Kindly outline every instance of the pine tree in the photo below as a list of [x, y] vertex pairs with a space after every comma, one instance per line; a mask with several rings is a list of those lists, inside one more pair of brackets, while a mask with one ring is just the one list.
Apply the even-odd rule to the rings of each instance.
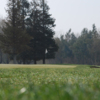
[[29, 53], [31, 53], [31, 57], [34, 61], [35, 65], [36, 63], [36, 61], [42, 59], [43, 59], [43, 63], [45, 63], [45, 59], [50, 59], [55, 57], [55, 53], [58, 49], [58, 47], [53, 38], [53, 37], [55, 33], [53, 30], [53, 29], [55, 26], [54, 21], [55, 23], [55, 19], [52, 18], [48, 11], [49, 11], [49, 8], [47, 4], [40, 0], [36, 1], [38, 0], [33, 0], [31, 7], [31, 11], [29, 12], [31, 12], [29, 22], [29, 27], [30, 25], [29, 31], [30, 35], [34, 38], [30, 41], [31, 52]]
[[43, 64], [45, 64], [45, 59], [47, 59], [45, 58], [50, 59], [55, 57], [55, 54], [58, 49], [58, 47], [56, 43], [55, 42], [54, 38], [53, 37], [55, 33], [53, 29], [55, 26], [54, 22], [55, 24], [55, 19], [51, 17], [51, 14], [49, 14], [49, 7], [45, 1], [43, 0], [42, 0], [41, 4], [42, 12], [41, 17], [42, 15], [41, 19], [42, 27], [42, 40], [41, 41], [42, 45], [41, 50], [42, 50], [42, 54]]
[[[28, 1], [26, 0], [19, 0], [20, 2], [20, 8], [21, 22], [21, 26], [23, 30], [24, 30], [29, 34], [27, 30], [28, 30], [28, 23], [27, 19], [29, 18], [29, 11], [30, 5]], [[27, 49], [25, 50], [18, 55], [17, 58], [18, 59], [24, 63], [22, 64], [25, 64], [27, 60], [31, 60], [29, 58], [30, 49]], [[29, 44], [28, 42], [27, 46]]]
[[28, 20], [28, 32], [32, 38], [29, 45], [31, 48], [30, 53], [28, 55], [31, 57], [29, 58], [34, 60], [34, 64], [36, 64], [36, 61], [41, 59], [40, 47], [41, 45], [41, 31], [40, 33], [41, 29], [40, 31], [41, 26], [40, 15], [41, 10], [40, 12], [40, 7], [39, 3], [35, 0], [34, 0], [31, 2], [30, 13], [30, 18], [26, 19]]
[[5, 22], [5, 26], [2, 28], [3, 34], [1, 32], [0, 37], [0, 43], [3, 50], [5, 52], [9, 54], [12, 54], [13, 56], [13, 60], [15, 64], [16, 62], [16, 55], [21, 52], [25, 50], [27, 47], [28, 49], [27, 43], [29, 42], [30, 38], [30, 37], [26, 32], [26, 31], [22, 29], [22, 22], [21, 24], [22, 20], [22, 16], [20, 14], [21, 8], [20, 1], [18, 0], [9, 0], [8, 3], [8, 7], [7, 11], [8, 15], [7, 20]]

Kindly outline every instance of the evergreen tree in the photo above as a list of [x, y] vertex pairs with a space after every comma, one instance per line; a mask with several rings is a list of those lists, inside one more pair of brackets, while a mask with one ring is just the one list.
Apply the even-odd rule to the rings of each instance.
[[[43, 59], [43, 63], [45, 63], [45, 59], [47, 58], [48, 59], [54, 58], [55, 54], [55, 53], [58, 49], [58, 46], [56, 44], [54, 38], [53, 40], [53, 35], [56, 33], [53, 31], [53, 27], [55, 26], [54, 22], [56, 21], [52, 18], [51, 17], [51, 16], [48, 11], [49, 11], [49, 8], [46, 3], [44, 5], [43, 1], [40, 0], [40, 2], [35, 0], [33, 0], [31, 4], [31, 5], [30, 9], [31, 7], [29, 22], [29, 32], [31, 36], [32, 37], [33, 37], [31, 41], [30, 42], [31, 52], [30, 50], [31, 56], [31, 57], [34, 61], [35, 65], [36, 63], [36, 61], [42, 59]], [[46, 52], [47, 50], [47, 54]]]
[[[30, 5], [28, 1], [26, 0], [19, 0], [20, 2], [20, 8], [21, 22], [21, 26], [23, 30], [24, 30], [29, 34], [27, 30], [28, 30], [28, 23], [27, 19], [29, 18], [29, 11]], [[17, 60], [18, 58], [21, 63], [22, 61], [24, 65], [25, 64], [27, 60], [31, 60], [29, 58], [30, 47], [29, 49], [26, 49], [17, 56]], [[27, 45], [29, 44], [28, 42]], [[29, 46], [28, 45], [28, 47], [29, 47]]]
[[[55, 53], [58, 49], [57, 43], [56, 45], [54, 38], [53, 40], [53, 37], [55, 33], [53, 30], [53, 29], [55, 26], [54, 22], [55, 24], [55, 19], [51, 17], [51, 14], [49, 14], [49, 7], [45, 1], [43, 0], [42, 0], [41, 5], [42, 10], [41, 17], [42, 32], [41, 45], [42, 47], [41, 48], [42, 54], [43, 64], [45, 64], [45, 60], [46, 58], [49, 59], [50, 57], [50, 59], [55, 57]], [[47, 50], [47, 54], [46, 52]]]
[[5, 26], [2, 28], [3, 34], [1, 32], [0, 37], [0, 44], [4, 52], [9, 53], [7, 54], [12, 54], [13, 56], [14, 63], [16, 63], [16, 55], [21, 52], [25, 50], [27, 47], [28, 49], [27, 43], [29, 42], [30, 38], [30, 37], [26, 32], [26, 31], [22, 29], [22, 22], [21, 24], [22, 20], [22, 16], [20, 14], [21, 8], [20, 1], [18, 0], [9, 0], [8, 3], [8, 7], [7, 11], [8, 15], [7, 20], [5, 22]]
[[40, 12], [41, 12], [40, 9], [40, 3], [39, 5], [38, 1], [34, 0], [31, 2], [30, 11], [30, 17], [27, 19], [28, 23], [28, 32], [32, 38], [29, 45], [31, 48], [29, 54], [28, 54], [30, 59], [32, 60], [33, 59], [34, 60], [34, 64], [36, 64], [36, 61], [41, 59], [41, 55], [40, 51], [41, 45], [41, 25]]

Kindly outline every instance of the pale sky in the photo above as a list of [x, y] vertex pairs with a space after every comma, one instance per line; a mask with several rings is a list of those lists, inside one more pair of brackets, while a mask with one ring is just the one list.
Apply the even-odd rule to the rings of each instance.
[[[65, 33], [71, 28], [74, 33], [80, 33], [84, 27], [85, 28], [92, 29], [92, 25], [95, 24], [98, 30], [99, 29], [100, 31], [100, 0], [47, 0], [48, 2], [48, 4], [50, 8], [50, 14], [52, 14], [52, 18], [53, 16], [56, 20], [55, 24], [56, 24], [55, 30], [56, 32], [56, 36], [59, 36], [59, 34], [63, 34]], [[5, 9], [7, 1], [8, 0], [1, 0], [0, 7], [0, 15], [1, 17], [5, 17], [6, 15]]]

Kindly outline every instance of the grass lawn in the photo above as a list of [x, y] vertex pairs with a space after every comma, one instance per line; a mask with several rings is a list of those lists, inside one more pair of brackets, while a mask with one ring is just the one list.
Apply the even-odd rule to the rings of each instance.
[[0, 65], [0, 100], [100, 100], [100, 69], [96, 68], [91, 68], [87, 65]]

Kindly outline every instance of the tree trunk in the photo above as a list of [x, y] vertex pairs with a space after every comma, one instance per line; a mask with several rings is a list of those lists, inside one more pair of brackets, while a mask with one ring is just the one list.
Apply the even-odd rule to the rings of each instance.
[[37, 64], [36, 59], [34, 59], [34, 64]]
[[[44, 41], [43, 48], [44, 46], [43, 58], [43, 64], [45, 64], [45, 33], [44, 35]], [[44, 4], [44, 0], [42, 1], [43, 3], [43, 34], [44, 32], [44, 9], [45, 11]]]
[[43, 58], [43, 64], [45, 64], [45, 58]]
[[43, 60], [43, 64], [45, 64], [45, 51], [44, 49]]
[[17, 64], [16, 57], [16, 55], [14, 55], [13, 60], [13, 64]]

